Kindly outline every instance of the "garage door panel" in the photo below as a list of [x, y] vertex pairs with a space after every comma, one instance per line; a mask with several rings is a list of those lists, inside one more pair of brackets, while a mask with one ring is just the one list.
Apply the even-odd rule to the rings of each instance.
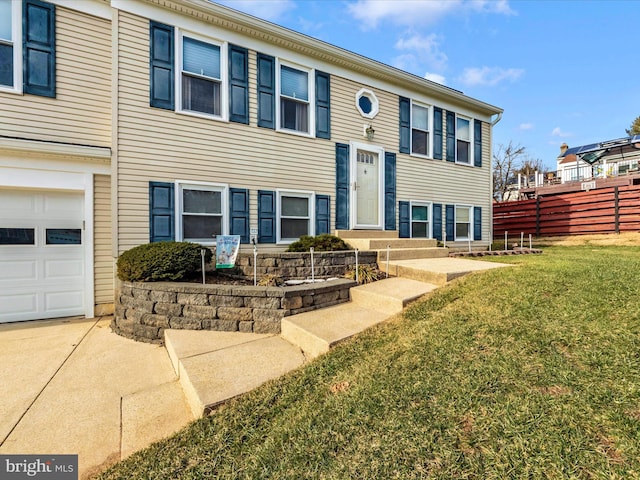
[[44, 307], [46, 311], [56, 314], [71, 312], [69, 315], [76, 314], [78, 309], [83, 309], [84, 305], [83, 298], [84, 296], [82, 291], [68, 292], [70, 291], [60, 291], [58, 292], [45, 292], [44, 297]]
[[33, 260], [20, 260], [10, 261], [0, 261], [0, 284], [4, 285], [5, 282], [11, 284], [22, 281], [35, 281], [37, 278], [37, 262]]
[[28, 294], [0, 295], [0, 321], [10, 321], [18, 314], [22, 315], [21, 320], [37, 313], [38, 309], [38, 295], [35, 293], [30, 293]]
[[0, 191], [0, 217], [12, 219], [22, 219], [30, 217], [36, 214], [37, 208], [36, 204], [37, 200], [33, 193], [29, 192], [18, 192], [10, 190]]
[[77, 216], [77, 212], [82, 212], [83, 198], [78, 196], [47, 195], [43, 197], [43, 211], [50, 219], [52, 216], [64, 218], [72, 218]]
[[46, 280], [67, 279], [71, 279], [75, 278], [81, 281], [83, 280], [84, 266], [82, 260], [72, 259], [67, 260], [44, 260], [44, 275]]

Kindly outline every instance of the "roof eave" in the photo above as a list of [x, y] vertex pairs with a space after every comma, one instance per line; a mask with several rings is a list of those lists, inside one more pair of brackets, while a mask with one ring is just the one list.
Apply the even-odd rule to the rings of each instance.
[[[465, 95], [461, 92], [363, 56], [264, 20], [206, 0], [172, 0], [172, 3], [193, 9], [209, 15], [214, 15], [220, 24], [224, 24], [227, 28], [248, 33], [247, 30], [263, 39], [329, 62], [373, 76], [410, 89], [429, 89], [432, 93], [453, 103], [462, 104], [489, 116], [503, 113], [503, 109], [487, 103]], [[163, 0], [145, 0], [151, 3], [166, 4]]]

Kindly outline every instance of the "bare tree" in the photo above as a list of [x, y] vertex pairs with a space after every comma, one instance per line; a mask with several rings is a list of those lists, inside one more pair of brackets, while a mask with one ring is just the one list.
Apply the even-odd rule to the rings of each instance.
[[514, 182], [514, 177], [516, 177], [526, 158], [526, 148], [520, 145], [514, 145], [511, 140], [507, 146], [500, 144], [493, 155], [493, 197], [496, 201], [500, 202], [504, 201], [507, 194]]

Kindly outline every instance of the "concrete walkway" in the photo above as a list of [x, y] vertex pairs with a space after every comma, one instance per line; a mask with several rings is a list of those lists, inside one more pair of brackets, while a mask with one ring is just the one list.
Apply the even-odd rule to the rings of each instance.
[[[3, 387], [0, 402], [0, 454], [79, 454], [80, 479], [87, 478], [153, 442], [172, 434], [217, 405], [251, 390], [300, 366], [314, 357], [328, 351], [333, 345], [400, 312], [408, 303], [437, 288], [436, 282], [425, 283], [426, 279], [389, 278], [385, 280], [351, 289], [352, 302], [284, 318], [281, 336], [219, 332], [165, 330], [166, 347], [136, 342], [113, 334], [108, 326], [112, 318], [49, 320], [0, 325], [0, 383]], [[446, 281], [465, 273], [508, 265], [460, 259], [431, 259], [390, 263], [390, 269], [425, 272], [424, 276]]]
[[111, 317], [98, 319], [65, 319], [0, 325], [0, 382], [3, 392], [0, 404], [0, 454], [78, 454], [80, 478], [86, 478], [138, 450], [184, 427], [193, 417], [164, 347], [135, 342], [112, 333], [109, 327]]

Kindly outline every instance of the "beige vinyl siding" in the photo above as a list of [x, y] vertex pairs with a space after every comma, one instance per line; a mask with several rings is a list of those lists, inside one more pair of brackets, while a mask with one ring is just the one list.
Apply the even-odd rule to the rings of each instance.
[[22, 95], [0, 92], [0, 135], [30, 139], [109, 147], [111, 143], [111, 22], [56, 5], [56, 99], [32, 95]]
[[[434, 160], [410, 156], [406, 154], [397, 155], [397, 200], [402, 201], [424, 201], [437, 203], [476, 206], [482, 207], [482, 243], [488, 243], [490, 238], [491, 216], [491, 161], [490, 157], [491, 145], [491, 125], [483, 121], [482, 128], [483, 139], [482, 168], [458, 164], [444, 160]], [[446, 138], [446, 122], [444, 122], [443, 137]], [[443, 150], [443, 158], [446, 158], [446, 141]], [[443, 111], [443, 118], [447, 113]]]
[[279, 132], [256, 126], [257, 107], [255, 98], [256, 54], [252, 51], [249, 56], [251, 125], [226, 122], [149, 107], [149, 20], [119, 11], [119, 106], [118, 171], [119, 175], [118, 210], [119, 252], [149, 240], [148, 193], [149, 181], [184, 181], [222, 183], [237, 188], [246, 188], [250, 190], [251, 227], [257, 227], [257, 190], [295, 189], [333, 195], [335, 191], [335, 142]]
[[[332, 140], [341, 143], [347, 143], [353, 141], [374, 146], [382, 146], [386, 151], [399, 152], [399, 96], [337, 76], [331, 75], [331, 114]], [[373, 119], [363, 118], [356, 107], [356, 94], [363, 86], [375, 93], [379, 103], [379, 114]], [[372, 125], [375, 131], [373, 141], [368, 141], [364, 133], [364, 125]]]
[[114, 302], [114, 293], [113, 289], [114, 281], [114, 267], [113, 269], [111, 226], [111, 183], [110, 176], [106, 175], [94, 175], [94, 277], [95, 299], [95, 304], [108, 304]]

